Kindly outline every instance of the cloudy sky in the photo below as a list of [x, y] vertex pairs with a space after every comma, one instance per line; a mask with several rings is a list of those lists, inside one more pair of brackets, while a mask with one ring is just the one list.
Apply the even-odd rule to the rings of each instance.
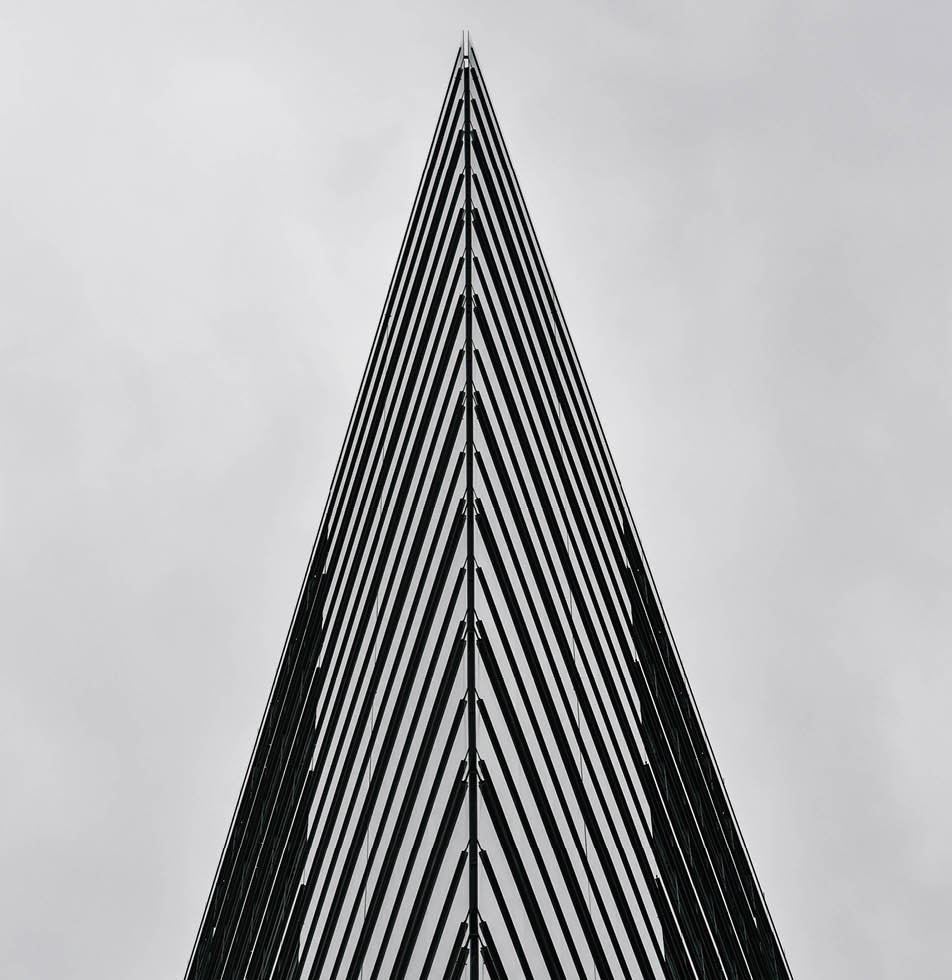
[[952, 189], [952, 11], [942, 3], [731, 0], [727, 2], [442, 3], [164, 2], [5, 2], [0, 9], [0, 976], [163, 980], [183, 973], [297, 592], [462, 27], [469, 25], [556, 285], [717, 756], [795, 976], [828, 980], [951, 976], [952, 616]]

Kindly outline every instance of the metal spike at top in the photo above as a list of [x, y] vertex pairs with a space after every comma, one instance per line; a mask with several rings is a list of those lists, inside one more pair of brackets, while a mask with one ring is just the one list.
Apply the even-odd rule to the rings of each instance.
[[264, 716], [187, 969], [187, 980], [440, 978], [554, 977], [787, 980], [790, 973], [715, 763], [501, 134], [468, 33], [464, 32]]

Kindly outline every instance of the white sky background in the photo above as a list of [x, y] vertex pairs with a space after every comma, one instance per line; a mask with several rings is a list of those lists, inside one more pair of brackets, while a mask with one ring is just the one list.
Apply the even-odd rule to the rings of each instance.
[[795, 974], [799, 978], [945, 978], [952, 975], [950, 656], [952, 368], [952, 9], [945, 4], [732, 2], [401, 4], [398, 11], [361, 3], [7, 3], [0, 10], [0, 976], [153, 980], [182, 976], [270, 683], [463, 25], [469, 28], [719, 763]]

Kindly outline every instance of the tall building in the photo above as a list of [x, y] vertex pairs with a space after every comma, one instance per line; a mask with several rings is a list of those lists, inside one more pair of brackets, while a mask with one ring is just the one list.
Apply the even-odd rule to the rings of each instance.
[[187, 980], [441, 978], [721, 978], [760, 980], [790, 975], [699, 717], [520, 191], [474, 50], [466, 44], [458, 53], [268, 704], [187, 970]]

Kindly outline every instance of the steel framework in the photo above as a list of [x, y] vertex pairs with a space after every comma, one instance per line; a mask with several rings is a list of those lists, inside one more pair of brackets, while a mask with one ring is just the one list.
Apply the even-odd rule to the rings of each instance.
[[725, 978], [788, 978], [790, 974], [709, 746], [523, 200], [474, 51], [465, 42], [456, 60], [277, 673], [188, 966], [186, 980], [324, 978], [480, 977]]

